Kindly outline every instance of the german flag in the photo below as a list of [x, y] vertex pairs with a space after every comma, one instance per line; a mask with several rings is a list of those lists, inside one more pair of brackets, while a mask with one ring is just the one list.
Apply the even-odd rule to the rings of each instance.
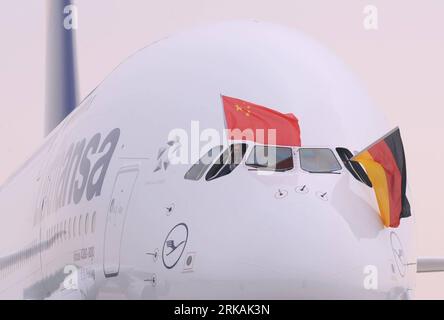
[[378, 204], [381, 218], [385, 227], [398, 227], [400, 223], [400, 219], [411, 215], [410, 209], [410, 205], [406, 196], [406, 164], [404, 150], [399, 128], [397, 127], [391, 131], [386, 135], [358, 154], [351, 159], [360, 163], [366, 170], [374, 189]]

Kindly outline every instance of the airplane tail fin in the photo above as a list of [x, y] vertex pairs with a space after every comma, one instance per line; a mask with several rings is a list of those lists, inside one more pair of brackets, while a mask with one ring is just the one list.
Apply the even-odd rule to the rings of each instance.
[[75, 35], [77, 27], [77, 11], [72, 0], [47, 0], [47, 40], [46, 63], [46, 77], [45, 136], [49, 134], [77, 105], [78, 101], [78, 92], [76, 62], [75, 43]]

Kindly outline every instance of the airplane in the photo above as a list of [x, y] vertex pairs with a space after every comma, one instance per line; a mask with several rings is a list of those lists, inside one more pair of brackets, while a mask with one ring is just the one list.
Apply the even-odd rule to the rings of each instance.
[[[75, 31], [60, 28], [71, 0], [49, 1], [49, 20], [46, 122], [47, 135], [42, 145], [0, 188], [0, 299], [409, 299], [414, 298], [416, 272], [444, 271], [444, 259], [437, 257], [416, 258], [414, 247], [414, 227], [415, 211], [396, 228], [385, 228], [380, 219], [374, 193], [365, 171], [349, 161], [357, 152], [389, 130], [389, 124], [342, 61], [313, 39], [292, 29], [258, 21], [230, 21], [182, 32], [151, 44], [132, 55], [120, 65], [82, 101], [78, 104], [75, 55]], [[302, 146], [267, 145], [243, 140], [223, 139], [224, 118], [221, 95], [228, 95], [295, 114], [300, 122]], [[262, 165], [255, 161], [255, 150], [272, 150], [286, 161]], [[324, 165], [318, 166], [309, 160], [312, 152], [322, 157]], [[227, 162], [236, 151], [238, 156], [235, 163]]]

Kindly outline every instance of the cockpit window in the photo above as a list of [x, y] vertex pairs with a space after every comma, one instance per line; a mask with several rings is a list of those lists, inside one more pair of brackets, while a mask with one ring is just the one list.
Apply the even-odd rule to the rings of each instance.
[[248, 166], [256, 168], [263, 170], [282, 171], [286, 171], [290, 170], [294, 168], [292, 149], [287, 147], [261, 146], [255, 146], [253, 150], [250, 154], [245, 164]]
[[243, 143], [236, 143], [238, 144], [233, 144], [225, 150], [217, 161], [215, 162], [206, 175], [206, 180], [209, 181], [229, 174], [239, 165], [243, 158], [247, 149], [247, 144]]
[[352, 152], [346, 148], [340, 147], [339, 146], [336, 150], [341, 159], [348, 170], [353, 176], [354, 178], [372, 188], [372, 184], [365, 171], [359, 162], [354, 161], [350, 160], [353, 156]]
[[204, 174], [208, 168], [212, 163], [216, 157], [220, 155], [221, 152], [223, 147], [222, 146], [218, 146], [211, 149], [198, 160], [188, 171], [185, 175], [184, 178], [190, 180], [199, 180]]
[[341, 165], [336, 158], [332, 150], [325, 148], [300, 148], [299, 150], [300, 164], [302, 169], [311, 173], [334, 173], [342, 169]]

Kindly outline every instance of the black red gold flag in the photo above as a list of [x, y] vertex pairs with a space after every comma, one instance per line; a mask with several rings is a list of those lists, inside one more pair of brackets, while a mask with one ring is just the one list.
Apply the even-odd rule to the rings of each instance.
[[399, 128], [395, 128], [386, 135], [352, 158], [352, 160], [360, 163], [366, 170], [374, 189], [383, 223], [387, 227], [398, 227], [400, 223], [400, 219], [411, 215], [410, 206], [409, 202], [406, 196], [406, 163], [404, 149]]

